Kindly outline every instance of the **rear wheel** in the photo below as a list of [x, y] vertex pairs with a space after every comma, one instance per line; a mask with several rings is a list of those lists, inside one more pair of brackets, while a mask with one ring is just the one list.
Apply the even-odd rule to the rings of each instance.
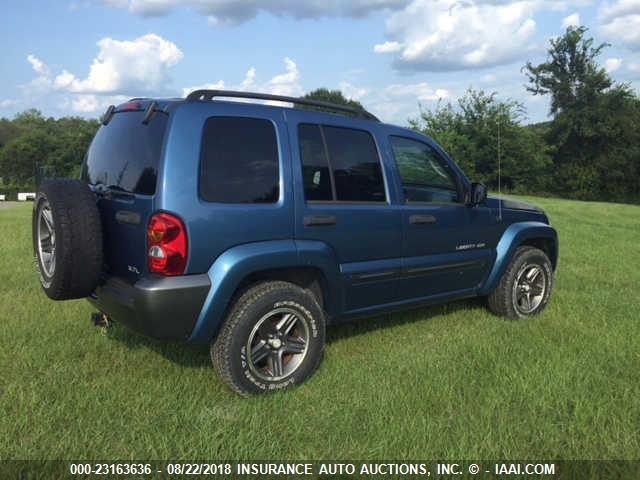
[[301, 383], [315, 372], [322, 358], [325, 341], [325, 320], [322, 310], [313, 294], [293, 284], [280, 281], [259, 283], [245, 291], [234, 304], [218, 336], [211, 346], [211, 354], [214, 367], [221, 379], [237, 392], [243, 395], [267, 392]]
[[524, 246], [517, 249], [511, 262], [504, 273], [497, 287], [488, 297], [488, 306], [493, 313], [513, 319], [520, 319], [535, 315], [543, 311], [549, 301], [553, 285], [553, 274], [551, 262], [544, 252], [536, 248], [528, 246]]
[[42, 183], [36, 196], [32, 219], [32, 233], [34, 254], [42, 288], [49, 297], [55, 300], [61, 300], [88, 297], [97, 286], [103, 262], [102, 235], [101, 222], [94, 195], [85, 183], [71, 179], [52, 179]]

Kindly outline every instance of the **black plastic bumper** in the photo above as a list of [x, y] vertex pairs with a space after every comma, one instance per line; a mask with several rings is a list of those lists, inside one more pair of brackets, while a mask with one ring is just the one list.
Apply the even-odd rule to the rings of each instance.
[[191, 334], [210, 288], [209, 277], [205, 274], [174, 277], [145, 278], [132, 285], [115, 277], [109, 278], [105, 283], [98, 287], [89, 300], [97, 308], [115, 320], [124, 323], [140, 333], [156, 338], [186, 340]]

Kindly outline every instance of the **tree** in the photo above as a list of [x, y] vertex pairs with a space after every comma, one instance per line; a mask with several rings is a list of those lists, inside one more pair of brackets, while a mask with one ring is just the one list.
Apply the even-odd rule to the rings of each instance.
[[597, 64], [596, 59], [609, 44], [603, 43], [593, 48], [593, 38], [584, 38], [588, 28], [582, 27], [568, 27], [565, 34], [561, 37], [551, 40], [551, 47], [548, 51], [548, 61], [534, 67], [529, 61], [524, 68], [530, 84], [526, 89], [535, 95], [551, 95], [551, 114], [557, 115], [563, 112], [568, 112], [583, 108], [587, 106], [606, 90], [612, 86], [612, 81], [606, 71]]
[[55, 149], [52, 138], [40, 129], [35, 129], [26, 131], [20, 135], [12, 139], [4, 146], [0, 152], [0, 172], [5, 182], [18, 185], [33, 185], [35, 181], [36, 171], [37, 166]]
[[0, 177], [6, 183], [32, 188], [41, 167], [46, 167], [49, 175], [62, 176], [75, 176], [79, 174], [82, 160], [99, 125], [96, 120], [86, 120], [78, 117], [46, 118], [37, 110], [32, 109], [18, 114], [13, 120], [0, 119]]
[[455, 105], [449, 102], [443, 105], [439, 103], [435, 110], [421, 110], [420, 117], [409, 121], [412, 128], [434, 139], [452, 156], [470, 178], [477, 181], [482, 181], [494, 189], [498, 183], [498, 155], [502, 160], [502, 183], [506, 188], [532, 191], [545, 189], [545, 170], [550, 163], [548, 148], [536, 132], [521, 125], [525, 113], [522, 104], [511, 100], [498, 101], [495, 93], [488, 94], [470, 89]]
[[[322, 101], [346, 106], [360, 110], [364, 110], [364, 108], [360, 102], [346, 98], [340, 90], [330, 90], [326, 88], [319, 88], [304, 95], [302, 98], [306, 99]], [[317, 107], [301, 105], [300, 108], [324, 111], [326, 110], [321, 107]], [[328, 108], [326, 111], [330, 111]]]
[[594, 39], [585, 37], [588, 29], [584, 27], [569, 27], [562, 37], [552, 40], [546, 61], [536, 66], [529, 63], [524, 67], [530, 84], [526, 89], [536, 95], [549, 95], [551, 99], [550, 114], [554, 117], [547, 135], [547, 141], [554, 146], [554, 191], [585, 199], [627, 199], [639, 196], [638, 177], [640, 170], [638, 163], [638, 142], [640, 138], [637, 127], [640, 123], [638, 98], [627, 85], [614, 83], [606, 71], [598, 65], [597, 58], [608, 45], [604, 44], [594, 47]]

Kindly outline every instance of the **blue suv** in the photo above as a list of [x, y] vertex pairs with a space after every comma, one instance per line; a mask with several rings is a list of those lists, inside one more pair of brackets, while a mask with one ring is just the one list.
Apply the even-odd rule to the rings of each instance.
[[540, 313], [549, 302], [558, 256], [557, 235], [543, 211], [523, 202], [488, 197], [484, 185], [472, 182], [434, 141], [414, 131], [382, 123], [368, 111], [304, 99], [243, 92], [199, 90], [180, 100], [135, 99], [108, 110], [83, 162], [81, 179], [51, 179], [40, 185], [33, 211], [33, 242], [42, 288], [54, 300], [87, 297], [100, 313], [149, 336], [210, 344], [213, 364], [221, 379], [240, 395], [259, 393], [301, 383], [317, 369], [323, 355], [326, 327], [336, 322], [466, 297], [484, 296], [492, 312], [516, 320]]

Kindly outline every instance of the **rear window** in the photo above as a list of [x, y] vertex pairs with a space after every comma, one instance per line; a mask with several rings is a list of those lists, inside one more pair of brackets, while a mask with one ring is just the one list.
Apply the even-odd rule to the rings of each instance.
[[163, 140], [168, 118], [167, 114], [156, 114], [147, 125], [142, 123], [144, 112], [133, 111], [116, 113], [108, 124], [99, 129], [89, 149], [82, 171], [82, 178], [91, 184], [102, 184], [111, 188], [132, 193], [151, 195], [155, 193], [158, 168]]
[[200, 195], [205, 201], [224, 203], [275, 203], [279, 197], [279, 160], [276, 134], [272, 122], [264, 119], [237, 117], [211, 117], [205, 123], [203, 137], [200, 182]]

